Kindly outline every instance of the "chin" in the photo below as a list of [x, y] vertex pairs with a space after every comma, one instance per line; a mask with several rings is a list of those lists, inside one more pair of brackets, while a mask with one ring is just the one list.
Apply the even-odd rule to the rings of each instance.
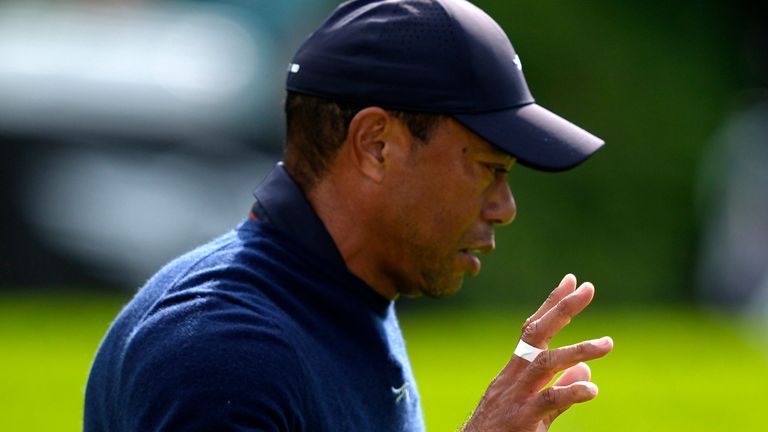
[[420, 294], [430, 298], [437, 299], [445, 298], [453, 296], [461, 289], [463, 282], [463, 277], [458, 277], [458, 278], [449, 280], [439, 281], [442, 283], [435, 283], [424, 286], [420, 291]]

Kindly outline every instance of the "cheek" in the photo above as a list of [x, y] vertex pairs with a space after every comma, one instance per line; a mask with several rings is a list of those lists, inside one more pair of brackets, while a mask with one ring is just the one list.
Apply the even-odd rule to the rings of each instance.
[[470, 230], [479, 218], [480, 208], [478, 195], [475, 191], [467, 189], [465, 184], [458, 183], [450, 187], [445, 187], [434, 192], [429, 217], [425, 228], [430, 234], [430, 241], [436, 246], [456, 248], [466, 232]]
[[397, 196], [401, 197], [397, 206], [400, 223], [408, 227], [408, 241], [418, 243], [421, 248], [434, 249], [455, 248], [462, 238], [479, 219], [487, 180], [483, 175], [488, 174], [476, 165], [460, 159], [435, 161], [431, 164], [419, 164], [419, 169], [409, 172], [408, 181], [398, 185]]

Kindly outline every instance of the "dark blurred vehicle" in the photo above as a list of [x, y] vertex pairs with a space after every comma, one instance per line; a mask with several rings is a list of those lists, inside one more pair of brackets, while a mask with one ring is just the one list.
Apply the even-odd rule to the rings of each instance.
[[261, 1], [242, 2], [169, 2], [5, 3], [0, 6], [0, 170], [3, 205], [0, 244], [0, 288], [67, 286], [79, 288], [109, 286], [135, 288], [169, 258], [232, 227], [246, 215], [251, 201], [250, 191], [279, 157], [283, 139], [281, 104], [285, 66], [302, 37], [333, 7], [334, 1]]

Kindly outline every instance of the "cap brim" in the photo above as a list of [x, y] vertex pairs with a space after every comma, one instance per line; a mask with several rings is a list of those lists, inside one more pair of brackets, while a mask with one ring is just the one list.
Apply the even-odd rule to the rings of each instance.
[[546, 171], [561, 171], [573, 168], [585, 160], [603, 146], [604, 141], [552, 112], [536, 104], [532, 103], [519, 107], [498, 111], [468, 114], [453, 114], [454, 118], [478, 135], [517, 158], [520, 163], [535, 169]]

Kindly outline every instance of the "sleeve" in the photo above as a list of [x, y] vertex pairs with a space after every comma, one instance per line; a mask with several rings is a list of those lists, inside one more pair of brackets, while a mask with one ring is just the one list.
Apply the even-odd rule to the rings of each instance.
[[285, 431], [302, 430], [304, 374], [295, 348], [274, 321], [261, 318], [250, 311], [215, 308], [216, 314], [204, 312], [169, 313], [149, 320], [133, 338], [126, 353], [122, 387], [123, 405], [127, 411], [123, 417], [127, 423], [125, 430], [146, 431]]

